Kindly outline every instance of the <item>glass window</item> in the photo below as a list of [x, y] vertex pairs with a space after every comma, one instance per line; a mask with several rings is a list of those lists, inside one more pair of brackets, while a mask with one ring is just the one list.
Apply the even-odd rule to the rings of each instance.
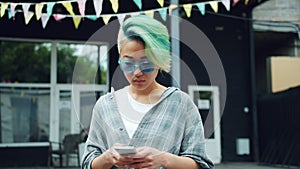
[[17, 82], [20, 83], [24, 82], [29, 83], [50, 83], [50, 65], [51, 47], [50, 43], [29, 42], [7, 41], [0, 40], [0, 82], [5, 83], [13, 83]]
[[84, 44], [57, 43], [57, 47], [58, 63], [57, 68], [58, 72], [57, 73], [57, 83], [88, 84], [106, 84], [106, 80], [107, 60], [102, 57], [101, 62], [106, 62], [105, 64], [101, 63], [101, 65], [106, 65], [106, 66], [100, 66], [100, 55], [104, 52], [100, 51], [104, 49], [99, 46], [100, 45]]
[[0, 96], [1, 106], [0, 117], [1, 121], [0, 132], [0, 142], [2, 143], [41, 142], [48, 141], [49, 135], [50, 96], [50, 88], [8, 88], [2, 87], [0, 90]]

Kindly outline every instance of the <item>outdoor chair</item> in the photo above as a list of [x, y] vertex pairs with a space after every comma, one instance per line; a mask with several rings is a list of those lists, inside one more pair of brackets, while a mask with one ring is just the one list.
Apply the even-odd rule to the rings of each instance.
[[[58, 157], [59, 161], [59, 166], [62, 167], [63, 167], [63, 162], [64, 158], [66, 160], [65, 162], [66, 166], [69, 166], [69, 161], [71, 157], [76, 157], [78, 167], [79, 165], [80, 167], [80, 162], [79, 145], [82, 141], [81, 136], [80, 134], [70, 134], [65, 136], [62, 143], [54, 142], [50, 142], [50, 151], [49, 158], [50, 166], [53, 166], [53, 160]], [[65, 157], [65, 158], [62, 157], [66, 156]]]

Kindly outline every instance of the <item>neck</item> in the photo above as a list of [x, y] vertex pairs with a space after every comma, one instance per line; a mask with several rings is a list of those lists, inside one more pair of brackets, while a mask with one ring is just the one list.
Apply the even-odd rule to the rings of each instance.
[[142, 103], [151, 104], [157, 102], [160, 98], [162, 94], [166, 89], [167, 88], [163, 86], [156, 82], [152, 82], [154, 83], [149, 86], [149, 87], [143, 90], [136, 90], [131, 86], [129, 86], [129, 92], [132, 97], [136, 100]]

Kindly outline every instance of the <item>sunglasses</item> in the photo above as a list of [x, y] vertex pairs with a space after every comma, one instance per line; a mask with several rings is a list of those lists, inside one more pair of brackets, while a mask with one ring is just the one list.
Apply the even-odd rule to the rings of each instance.
[[125, 73], [131, 73], [135, 71], [137, 66], [138, 68], [139, 66], [139, 69], [143, 72], [141, 73], [148, 74], [149, 74], [153, 72], [155, 68], [156, 67], [154, 63], [149, 61], [135, 62], [127, 60], [119, 60], [118, 62], [122, 71]]

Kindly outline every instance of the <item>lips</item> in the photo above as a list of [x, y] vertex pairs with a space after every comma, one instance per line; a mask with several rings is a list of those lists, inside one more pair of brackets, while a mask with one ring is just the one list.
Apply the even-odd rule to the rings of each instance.
[[132, 81], [135, 83], [141, 83], [145, 82], [145, 80], [137, 79]]

